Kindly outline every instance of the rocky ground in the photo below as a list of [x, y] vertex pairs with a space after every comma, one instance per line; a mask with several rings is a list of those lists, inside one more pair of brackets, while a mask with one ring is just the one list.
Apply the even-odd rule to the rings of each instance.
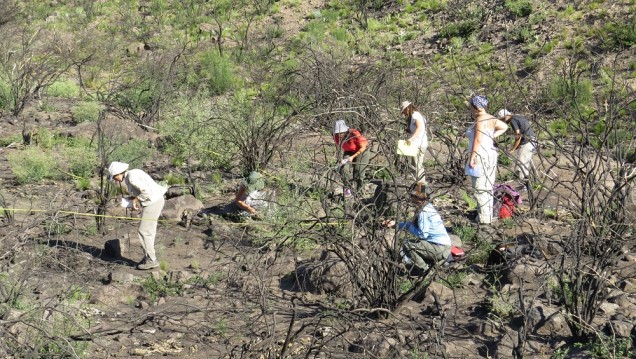
[[[104, 236], [94, 230], [94, 199], [91, 191], [77, 191], [71, 184], [55, 181], [16, 187], [5, 157], [17, 148], [10, 146], [0, 150], [0, 175], [5, 203], [18, 210], [11, 224], [3, 220], [2, 265], [5, 290], [10, 282], [19, 286], [20, 294], [13, 303], [7, 301], [1, 324], [6, 331], [4, 346], [23, 345], [28, 349], [30, 335], [38, 339], [30, 343], [57, 343], [59, 351], [71, 356], [70, 348], [89, 357], [185, 357], [206, 358], [229, 357], [327, 357], [510, 357], [520, 338], [521, 318], [526, 320], [527, 335], [524, 349], [527, 357], [549, 357], [567, 347], [572, 355], [570, 333], [547, 278], [563, 249], [561, 238], [568, 235], [563, 218], [553, 219], [522, 205], [519, 218], [513, 222], [501, 223], [488, 236], [503, 249], [487, 261], [463, 261], [441, 269], [436, 280], [400, 310], [381, 320], [369, 318], [366, 311], [352, 305], [356, 298], [347, 297], [346, 273], [337, 270], [325, 271], [316, 284], [299, 286], [294, 274], [300, 263], [317, 262], [325, 248], [315, 247], [300, 250], [252, 243], [249, 238], [267, 224], [267, 220], [236, 223], [210, 212], [229, 202], [238, 179], [223, 181], [221, 190], [201, 202], [187, 195], [171, 199], [164, 212], [165, 221], [160, 224], [157, 246], [162, 268], [147, 272], [136, 270], [133, 265], [143, 256], [136, 237], [136, 221], [123, 218], [136, 215], [111, 203]], [[636, 298], [633, 263], [636, 257], [627, 252], [615, 267], [609, 300], [601, 304], [594, 326], [600, 330], [611, 326], [618, 337], [629, 338], [634, 329]], [[465, 207], [453, 197], [439, 197], [435, 204], [451, 227], [467, 223]], [[161, 178], [159, 158], [145, 165], [148, 171]], [[504, 266], [500, 280], [492, 282], [492, 267]], [[3, 122], [3, 133], [21, 130], [14, 124]], [[526, 317], [520, 315], [520, 292], [526, 307]], [[469, 242], [464, 247], [470, 258], [473, 248]]]

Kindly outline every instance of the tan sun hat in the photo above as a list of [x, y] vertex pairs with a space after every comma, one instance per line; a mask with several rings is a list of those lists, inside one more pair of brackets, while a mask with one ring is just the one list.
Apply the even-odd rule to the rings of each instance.
[[406, 109], [413, 104], [409, 101], [405, 101], [403, 102], [402, 103], [400, 109], [401, 109], [400, 111], [401, 115], [405, 110]]

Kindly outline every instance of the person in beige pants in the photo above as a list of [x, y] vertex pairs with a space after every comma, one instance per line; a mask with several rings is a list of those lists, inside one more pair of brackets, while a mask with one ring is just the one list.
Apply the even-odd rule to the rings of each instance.
[[141, 209], [141, 217], [138, 232], [139, 239], [144, 252], [144, 258], [138, 263], [137, 268], [141, 270], [146, 270], [158, 267], [159, 262], [156, 256], [155, 247], [155, 239], [157, 231], [157, 224], [165, 202], [164, 196], [166, 189], [162, 186], [158, 184], [145, 172], [139, 169], [128, 170], [129, 165], [121, 162], [112, 162], [109, 166], [108, 170], [110, 175], [110, 179], [126, 185], [131, 203], [134, 209]]

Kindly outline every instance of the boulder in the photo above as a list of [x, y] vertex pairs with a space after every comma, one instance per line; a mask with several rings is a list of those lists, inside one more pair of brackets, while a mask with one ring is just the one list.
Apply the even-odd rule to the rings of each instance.
[[162, 213], [162, 218], [169, 220], [181, 221], [187, 212], [193, 212], [197, 213], [204, 208], [203, 203], [192, 195], [185, 195], [168, 199], [165, 203]]
[[545, 276], [549, 271], [549, 267], [545, 261], [526, 257], [518, 260], [514, 266], [509, 270], [505, 276], [505, 283], [509, 283], [515, 286], [519, 285], [522, 281], [526, 284], [535, 283], [542, 283], [545, 278]]
[[312, 260], [301, 263], [295, 269], [296, 284], [300, 287], [301, 290], [308, 291], [315, 294], [323, 294], [327, 293], [345, 296], [351, 296], [353, 291], [351, 276], [344, 262], [337, 258], [331, 258], [326, 251], [319, 260]]
[[528, 314], [529, 323], [530, 327], [534, 329], [533, 332], [539, 335], [544, 335], [548, 336], [557, 334], [567, 327], [565, 319], [558, 309], [553, 308], [540, 304], [530, 310]]

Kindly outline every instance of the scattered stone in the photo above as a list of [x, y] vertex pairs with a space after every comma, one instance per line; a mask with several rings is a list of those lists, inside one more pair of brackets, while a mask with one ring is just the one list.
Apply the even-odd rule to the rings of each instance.
[[108, 274], [108, 283], [114, 283], [112, 282], [123, 283], [129, 283], [134, 281], [136, 277], [132, 274], [121, 270], [117, 270]]
[[533, 328], [535, 333], [541, 335], [554, 335], [558, 333], [566, 327], [565, 319], [558, 309], [553, 308], [540, 304], [531, 309], [528, 315], [529, 323], [530, 327]]
[[157, 306], [162, 305], [166, 303], [166, 301], [164, 297], [159, 297], [159, 298], [156, 303]]
[[193, 274], [188, 271], [181, 270], [177, 271], [170, 271], [167, 273], [167, 277], [169, 282], [178, 283], [183, 283], [193, 277]]
[[619, 308], [619, 304], [604, 302], [600, 304], [599, 309], [600, 312], [603, 313], [608, 316], [611, 316], [616, 313], [616, 312]]
[[147, 309], [151, 306], [145, 301], [138, 301], [135, 305], [136, 308], [143, 309]]
[[202, 202], [193, 196], [189, 194], [187, 195], [180, 196], [166, 200], [162, 213], [162, 218], [170, 220], [178, 221], [182, 220], [183, 216], [186, 211], [196, 213], [205, 208]]
[[608, 333], [612, 333], [619, 337], [626, 338], [630, 338], [635, 327], [633, 323], [623, 320], [613, 320], [607, 323], [606, 330]]
[[388, 337], [385, 335], [372, 333], [364, 338], [358, 340], [349, 347], [349, 351], [356, 353], [370, 354], [376, 357], [390, 357], [392, 349], [395, 349], [397, 342], [394, 338]]

